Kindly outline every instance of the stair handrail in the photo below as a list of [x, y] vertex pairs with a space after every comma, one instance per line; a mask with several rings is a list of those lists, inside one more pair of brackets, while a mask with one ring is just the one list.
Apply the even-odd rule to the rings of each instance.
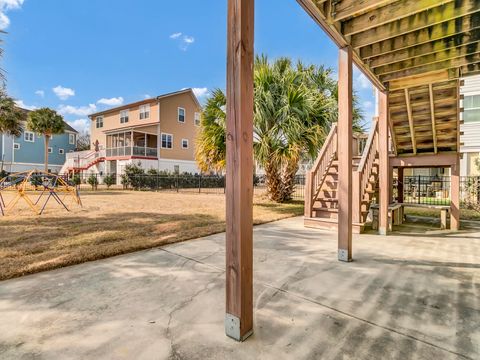
[[353, 197], [354, 205], [354, 222], [361, 222], [361, 203], [365, 195], [368, 182], [372, 172], [378, 150], [378, 117], [374, 117], [371, 129], [360, 161], [356, 170], [354, 173], [353, 181], [354, 191]]
[[330, 167], [333, 159], [335, 157], [337, 150], [337, 146], [336, 142], [337, 138], [337, 124], [333, 123], [329, 133], [311, 170], [307, 172], [306, 183], [306, 191], [305, 216], [311, 217], [314, 202], [326, 177], [326, 173]]

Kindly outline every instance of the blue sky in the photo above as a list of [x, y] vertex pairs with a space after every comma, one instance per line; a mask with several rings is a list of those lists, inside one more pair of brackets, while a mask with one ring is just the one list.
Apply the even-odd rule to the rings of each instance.
[[[195, 0], [173, 1], [143, 0], [0, 0], [0, 27], [9, 33], [3, 36], [5, 53], [1, 63], [7, 77], [7, 91], [22, 105], [29, 108], [47, 106], [57, 110], [75, 127], [81, 131], [88, 127], [88, 114], [94, 111], [189, 87], [194, 88], [202, 101], [214, 87], [225, 88], [226, 36], [226, 0]], [[287, 56], [307, 63], [322, 64], [337, 69], [337, 48], [294, 0], [256, 0], [256, 28], [255, 51], [272, 57]], [[374, 99], [372, 87], [364, 76], [355, 70], [354, 86], [360, 97], [360, 102], [369, 123], [374, 111]]]

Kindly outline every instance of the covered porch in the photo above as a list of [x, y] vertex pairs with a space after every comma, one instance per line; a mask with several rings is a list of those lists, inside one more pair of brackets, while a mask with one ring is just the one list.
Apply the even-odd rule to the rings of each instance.
[[107, 158], [130, 157], [150, 158], [155, 159], [158, 157], [158, 142], [159, 136], [151, 131], [150, 129], [140, 129], [128, 129], [120, 131], [115, 131], [107, 133], [106, 144], [106, 156]]
[[[338, 196], [335, 200], [337, 213], [337, 252], [335, 257], [342, 262], [353, 261], [353, 224], [359, 222], [370, 200], [363, 195], [374, 190], [374, 184], [378, 185], [379, 214], [378, 231], [379, 235], [388, 235], [389, 207], [392, 201], [393, 168], [442, 166], [451, 168], [450, 202], [451, 230], [460, 230], [460, 179], [459, 175], [460, 153], [461, 98], [460, 94], [461, 78], [480, 71], [479, 40], [471, 31], [477, 27], [480, 8], [477, 0], [451, 1], [409, 1], [296, 0], [339, 48], [338, 59], [338, 125], [332, 129], [315, 170], [318, 174], [309, 178], [317, 184], [307, 189], [306, 206], [311, 214], [314, 209], [307, 204], [316, 200], [312, 195], [320, 193], [322, 184], [333, 162], [338, 169], [334, 181], [338, 187]], [[254, 331], [252, 204], [252, 159], [254, 0], [230, 0], [228, 9], [227, 108], [227, 173], [226, 300], [225, 332], [229, 337], [241, 341], [247, 339]], [[369, 79], [376, 89], [378, 110], [372, 133], [366, 145], [367, 154], [356, 166], [358, 171], [354, 175], [352, 128], [353, 98], [352, 86], [354, 64]], [[376, 251], [381, 252], [385, 238], [379, 237]], [[368, 308], [374, 303], [366, 298], [361, 307]], [[355, 273], [356, 264], [346, 265], [349, 273]], [[386, 265], [380, 262], [375, 265], [381, 271]], [[404, 253], [410, 254], [417, 245], [409, 244], [413, 247]], [[357, 262], [365, 261], [358, 252]], [[399, 303], [398, 311], [403, 311], [403, 304]]]

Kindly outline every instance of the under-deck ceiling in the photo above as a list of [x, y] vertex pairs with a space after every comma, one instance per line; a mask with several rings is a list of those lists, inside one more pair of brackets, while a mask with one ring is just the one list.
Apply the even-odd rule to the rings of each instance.
[[390, 125], [398, 154], [415, 154], [457, 151], [459, 147], [459, 78], [480, 72], [480, 0], [297, 0], [340, 47], [351, 45], [354, 52], [354, 61], [376, 86], [390, 91]]

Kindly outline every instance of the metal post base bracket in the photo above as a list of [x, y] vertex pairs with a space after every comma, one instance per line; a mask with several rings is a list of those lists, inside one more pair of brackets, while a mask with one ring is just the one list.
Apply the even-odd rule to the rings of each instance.
[[253, 334], [253, 329], [249, 331], [243, 336], [240, 335], [240, 319], [237, 317], [233, 315], [227, 313], [225, 317], [225, 331], [227, 336], [237, 341], [242, 342], [246, 340], [249, 336]]
[[349, 258], [348, 250], [342, 249], [338, 249], [338, 260], [340, 261], [347, 262], [351, 262], [352, 260], [352, 258]]
[[387, 229], [385, 228], [379, 228], [378, 231], [379, 235], [384, 236], [388, 235], [387, 234]]

